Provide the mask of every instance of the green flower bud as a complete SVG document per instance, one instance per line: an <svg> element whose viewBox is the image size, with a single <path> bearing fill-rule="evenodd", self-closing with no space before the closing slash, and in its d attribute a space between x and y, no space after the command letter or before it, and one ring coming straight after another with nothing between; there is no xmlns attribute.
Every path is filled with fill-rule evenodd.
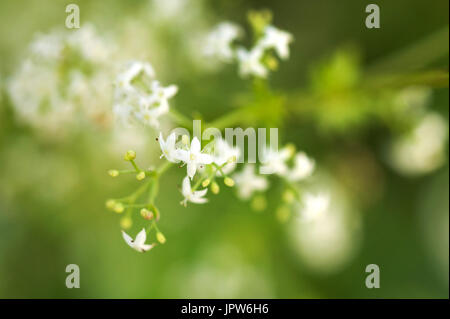
<svg viewBox="0 0 450 319"><path fill-rule="evenodd" d="M105 204L106 208L110 210L114 210L115 204L116 206L116 201L112 199L108 199L110 200L107 200Z"/></svg>
<svg viewBox="0 0 450 319"><path fill-rule="evenodd" d="M117 170L109 170L108 173L111 177L117 177L119 175L119 171Z"/></svg>
<svg viewBox="0 0 450 319"><path fill-rule="evenodd" d="M207 187L210 183L210 179L206 179L202 182L202 186L204 187Z"/></svg>
<svg viewBox="0 0 450 319"><path fill-rule="evenodd" d="M123 213L124 209L125 209L123 204L121 203L115 203L115 204L113 208L114 212L119 213Z"/></svg>
<svg viewBox="0 0 450 319"><path fill-rule="evenodd" d="M166 242L166 238L165 237L161 232L157 232L156 235L156 239L157 239L159 243L164 244Z"/></svg>
<svg viewBox="0 0 450 319"><path fill-rule="evenodd" d="M291 190L287 190L283 193L282 197L285 202L290 204L291 203L295 200L295 196L294 192L291 191Z"/></svg>
<svg viewBox="0 0 450 319"><path fill-rule="evenodd" d="M132 219L130 217L126 216L126 217L121 218L120 223L121 228L125 229L129 229L132 225Z"/></svg>
<svg viewBox="0 0 450 319"><path fill-rule="evenodd" d="M251 206L253 210L258 211L263 211L267 206L267 202L265 197L261 195L258 195L254 197L251 203Z"/></svg>
<svg viewBox="0 0 450 319"><path fill-rule="evenodd" d="M141 216L145 219L148 220L154 219L153 218L154 216L152 212L145 208L142 208L140 211Z"/></svg>
<svg viewBox="0 0 450 319"><path fill-rule="evenodd" d="M213 194L218 194L220 190L220 189L219 185L215 182L214 181L211 185L211 187L210 187Z"/></svg>
<svg viewBox="0 0 450 319"><path fill-rule="evenodd" d="M229 177L225 177L224 181L225 185L230 186L228 187L232 187L236 184L235 183L233 179Z"/></svg>
<svg viewBox="0 0 450 319"><path fill-rule="evenodd" d="M135 151L131 150L127 151L127 152L124 157L124 160L129 161L134 160L136 158L136 154Z"/></svg>
<svg viewBox="0 0 450 319"><path fill-rule="evenodd" d="M287 221L289 218L291 214L291 211L289 207L287 206L281 206L277 209L276 214L276 218L277 218L279 222L283 223Z"/></svg>
<svg viewBox="0 0 450 319"><path fill-rule="evenodd" d="M136 175L136 179L139 181L143 180L146 176L145 172L143 171L140 172Z"/></svg>

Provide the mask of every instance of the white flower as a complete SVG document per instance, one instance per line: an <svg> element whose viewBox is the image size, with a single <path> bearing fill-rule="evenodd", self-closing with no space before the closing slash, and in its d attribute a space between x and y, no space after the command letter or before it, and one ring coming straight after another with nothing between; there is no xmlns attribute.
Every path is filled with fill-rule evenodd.
<svg viewBox="0 0 450 319"><path fill-rule="evenodd" d="M118 103L113 105L113 112L118 121L123 125L128 127L131 125L131 121L133 116L133 107L130 105L126 103L120 104Z"/></svg>
<svg viewBox="0 0 450 319"><path fill-rule="evenodd" d="M196 172L198 167L205 164L211 164L214 158L210 155L201 153L201 147L200 142L197 137L193 137L191 144L190 149L186 150L180 149L176 152L176 158L181 161L187 164L187 175L192 179Z"/></svg>
<svg viewBox="0 0 450 319"><path fill-rule="evenodd" d="M235 182L238 190L238 194L242 199L246 199L250 198L255 191L263 191L267 189L268 185L267 179L261 176L255 175L254 170L255 172L255 166L251 164L246 164L242 171L238 172L233 175L233 179Z"/></svg>
<svg viewBox="0 0 450 319"><path fill-rule="evenodd" d="M135 89L132 83L133 80L142 75L142 76L147 77L151 79L155 77L155 73L153 68L150 64L146 62L136 61L131 61L127 63L124 71L118 75L116 83L119 88L126 92L129 91L134 91Z"/></svg>
<svg viewBox="0 0 450 319"><path fill-rule="evenodd" d="M274 150L270 148L265 150L262 160L262 164L260 168L260 174L276 174L284 176L287 174L288 168L286 162L291 158L295 151L293 147L288 146L278 151Z"/></svg>
<svg viewBox="0 0 450 319"><path fill-rule="evenodd" d="M163 101L167 102L167 100L171 98L177 93L178 89L179 88L175 85L170 85L166 87L161 86L159 82L159 81L154 80L156 81L153 81L151 87L152 93L159 101Z"/></svg>
<svg viewBox="0 0 450 319"><path fill-rule="evenodd" d="M98 64L109 63L109 59L112 52L114 52L116 48L113 44L99 36L94 25L90 24L84 24L82 28L69 32L67 37L67 41L70 46L75 49L81 54L83 58L93 63Z"/></svg>
<svg viewBox="0 0 450 319"><path fill-rule="evenodd" d="M264 78L267 76L268 71L261 61L264 52L262 48L256 45L251 51L249 51L242 47L237 49L237 57L239 61L239 71L241 76L244 77L251 75Z"/></svg>
<svg viewBox="0 0 450 319"><path fill-rule="evenodd" d="M225 165L221 169L225 174L229 174L235 169L237 160L240 156L240 152L239 148L230 146L224 139L220 138L216 139L214 147L214 162L219 166ZM216 173L220 176L221 174L220 172Z"/></svg>
<svg viewBox="0 0 450 319"><path fill-rule="evenodd" d="M302 220L308 221L320 219L326 212L328 210L330 199L329 195L321 193L315 195L310 193L305 193L303 196L303 202L302 208L300 212L300 216Z"/></svg>
<svg viewBox="0 0 450 319"><path fill-rule="evenodd" d="M205 189L198 191L192 191L189 178L187 175L183 180L182 185L182 195L184 196L184 200L181 203L185 206L186 206L188 201L194 203L201 204L206 203L209 199L203 198L206 194L208 190L206 187Z"/></svg>
<svg viewBox="0 0 450 319"><path fill-rule="evenodd" d="M134 240L127 234L123 231L122 232L123 237L125 241L129 246L137 251L141 252L145 252L151 249L156 245L154 244L145 244L146 238L146 233L145 229L142 229L137 235L135 240Z"/></svg>
<svg viewBox="0 0 450 319"><path fill-rule="evenodd" d="M234 55L231 46L232 42L238 38L241 33L240 27L232 23L228 22L222 22L207 36L203 50L205 55L209 57L214 57L220 60L225 62L229 62L233 59Z"/></svg>
<svg viewBox="0 0 450 319"><path fill-rule="evenodd" d="M171 162L179 162L176 158L176 153L177 151L175 147L176 139L176 135L177 134L173 133L168 136L166 141L164 141L162 134L161 132L158 139L162 153L161 158L164 157Z"/></svg>
<svg viewBox="0 0 450 319"><path fill-rule="evenodd" d="M291 34L287 32L278 29L272 26L267 26L264 31L264 35L257 44L265 49L274 48L280 58L285 59L289 58L289 44L292 42L293 38Z"/></svg>
<svg viewBox="0 0 450 319"><path fill-rule="evenodd" d="M302 180L309 177L313 173L315 166L315 161L307 156L304 152L299 152L301 153L297 153L294 159L294 167L286 173L285 177L289 180L292 181L297 181Z"/></svg>
<svg viewBox="0 0 450 319"><path fill-rule="evenodd" d="M127 68L117 76L115 91L115 102L113 110L116 117L126 123L130 123L130 117L135 118L143 123L155 128L159 128L159 116L166 114L169 110L169 106L168 99L172 98L177 92L178 88L174 85L170 85L166 87L161 86L159 82L154 79L155 75L153 68L149 63L138 61L133 61L128 63ZM125 106L125 110L120 109Z"/></svg>
<svg viewBox="0 0 450 319"><path fill-rule="evenodd" d="M30 49L31 53L41 58L48 59L59 59L64 46L63 37L62 39L61 34L54 32L46 34L38 34L35 38L30 45Z"/></svg>
<svg viewBox="0 0 450 319"><path fill-rule="evenodd" d="M423 118L410 134L401 137L396 140L391 147L391 158L392 164L396 169L402 173L412 175L416 175L428 173L440 167L445 162L445 147L448 136L448 125L441 115L434 113L429 113Z"/></svg>

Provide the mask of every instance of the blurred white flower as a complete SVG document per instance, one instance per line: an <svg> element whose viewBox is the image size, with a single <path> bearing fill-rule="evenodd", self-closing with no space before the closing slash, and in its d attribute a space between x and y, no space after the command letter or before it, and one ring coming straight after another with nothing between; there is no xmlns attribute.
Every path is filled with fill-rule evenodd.
<svg viewBox="0 0 450 319"><path fill-rule="evenodd" d="M284 176L288 173L288 167L286 163L292 157L295 152L295 148L291 146L287 146L279 150L275 150L271 148L266 148L263 153L262 159L261 160L262 164L259 170L261 174L275 174L279 175Z"/></svg>
<svg viewBox="0 0 450 319"><path fill-rule="evenodd" d="M122 233L123 237L126 243L132 248L139 252L145 252L151 249L156 245L154 244L145 244L146 238L146 233L145 229L142 229L137 235L134 241L128 234L126 234L123 230Z"/></svg>
<svg viewBox="0 0 450 319"><path fill-rule="evenodd" d="M272 48L276 51L280 58L285 59L289 58L289 44L293 41L293 37L290 33L278 29L273 26L267 26L264 31L264 35L259 41L257 45L261 47L263 50Z"/></svg>
<svg viewBox="0 0 450 319"><path fill-rule="evenodd" d="M302 203L301 208L299 213L302 220L306 221L317 220L322 218L326 213L329 207L330 198L328 194L321 193L317 194L305 193L302 197Z"/></svg>
<svg viewBox="0 0 450 319"><path fill-rule="evenodd" d="M141 76L149 80L153 79L155 77L155 73L153 68L150 64L146 62L136 61L131 61L126 64L124 71L119 74L116 81L117 87L122 90L116 93L130 92L134 92L136 90L132 83L132 81Z"/></svg>
<svg viewBox="0 0 450 319"><path fill-rule="evenodd" d="M207 188L197 191L192 191L189 177L187 176L183 179L182 186L182 195L184 196L184 200L180 203L185 206L186 206L188 201L189 202L200 204L206 203L209 199L204 198L208 190Z"/></svg>
<svg viewBox="0 0 450 319"><path fill-rule="evenodd" d="M61 55L63 47L63 41L62 34L56 32L52 32L47 34L40 34L36 35L30 45L30 50L31 54L39 58L48 59L57 59L61 58Z"/></svg>
<svg viewBox="0 0 450 319"><path fill-rule="evenodd" d="M175 158L187 164L187 175L192 179L196 172L198 167L202 165L209 164L213 163L213 158L211 155L202 153L201 150L201 146L200 142L197 137L193 137L190 147L188 150L180 149L175 153Z"/></svg>
<svg viewBox="0 0 450 319"><path fill-rule="evenodd" d="M253 76L264 78L267 76L268 72L267 68L263 64L261 60L264 52L263 48L259 47L260 46L256 46L249 51L242 47L237 49L237 56L239 63L239 72L242 77L246 77L250 75L255 75Z"/></svg>
<svg viewBox="0 0 450 319"><path fill-rule="evenodd" d="M240 151L239 148L229 145L223 138L219 138L215 140L214 151L214 163L220 166L224 165L222 168L223 173L228 174L232 172L235 169L237 161L240 155ZM221 172L217 172L218 176L221 176Z"/></svg>
<svg viewBox="0 0 450 319"><path fill-rule="evenodd" d="M410 134L402 136L393 142L390 150L391 164L400 172L409 175L416 175L428 173L440 167L445 162L445 148L448 137L448 124L439 114L430 112L423 118Z"/></svg>
<svg viewBox="0 0 450 319"><path fill-rule="evenodd" d="M268 186L268 182L266 178L262 176L255 175L255 166L252 164L246 164L242 171L238 172L233 175L233 180L235 181L237 188L239 197L243 199L249 199L255 191L262 191L266 190Z"/></svg>
<svg viewBox="0 0 450 319"><path fill-rule="evenodd" d="M173 133L168 136L166 141L164 141L162 133L161 132L158 139L162 153L161 158L164 157L169 161L172 162L179 162L176 158L176 153L177 151L175 146L176 142L176 135L177 134Z"/></svg>
<svg viewBox="0 0 450 319"><path fill-rule="evenodd" d="M288 171L285 175L286 179L293 182L302 180L307 178L312 175L315 168L315 161L307 156L304 152L300 152L295 155L294 160L294 167Z"/></svg>
<svg viewBox="0 0 450 319"><path fill-rule="evenodd" d="M204 55L208 57L212 57L224 62L230 62L234 58L234 54L233 50L231 46L233 42L237 39L242 32L239 26L229 22L222 22L211 31L206 38L205 43L203 50Z"/></svg>
<svg viewBox="0 0 450 319"><path fill-rule="evenodd" d="M293 219L290 225L290 231L293 247L299 255L299 259L302 265L306 266L313 272L325 274L334 273L341 270L354 256L360 246L361 240L361 223L359 214L350 205L351 203L342 191L342 189L339 184L333 185L333 182L327 180L326 185L320 186L320 188L326 187L331 192L324 197L321 198L317 196L310 199L305 199L311 208L310 213L323 211L326 206L326 215L322 215L322 218L315 218L316 216L306 222L302 217ZM305 212L303 206L298 206L300 216Z"/></svg>
<svg viewBox="0 0 450 319"><path fill-rule="evenodd" d="M126 66L124 70L117 76L115 90L115 102L113 108L114 113L117 119L123 123L129 125L134 118L147 125L157 128L159 127L159 117L169 112L169 106L168 99L172 98L177 92L178 88L174 85L163 87L155 78L155 73L152 66L148 63L139 61L131 61Z"/></svg>
<svg viewBox="0 0 450 319"><path fill-rule="evenodd" d="M109 63L108 59L110 58L112 52L116 49L111 42L107 41L100 37L98 35L95 28L92 24L87 23L83 25L83 27L78 29L74 31L69 32L67 38L67 42L70 47L77 50L83 58L93 63L100 64Z"/></svg>
<svg viewBox="0 0 450 319"><path fill-rule="evenodd" d="M110 63L114 48L111 43L97 34L95 28L87 23L82 29L73 31L62 31L56 30L49 33L37 35L29 47L29 53L10 79L8 85L8 90L15 112L22 121L53 138L62 136L71 129L75 128L81 123L87 123L102 127L108 125L111 101L111 92L112 88L110 84L111 70Z"/></svg>

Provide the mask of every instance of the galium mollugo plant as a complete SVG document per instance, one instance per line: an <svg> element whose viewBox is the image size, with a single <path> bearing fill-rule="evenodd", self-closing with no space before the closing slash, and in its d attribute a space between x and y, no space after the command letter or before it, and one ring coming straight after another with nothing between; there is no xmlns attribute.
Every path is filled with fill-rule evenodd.
<svg viewBox="0 0 450 319"><path fill-rule="evenodd" d="M195 204L207 204L209 191L214 195L219 194L221 185L236 187L238 197L243 200L252 200L252 208L265 209L264 197L259 195L270 187L269 175L278 177L283 181L285 202L282 207L285 211L288 203L292 209L302 203L304 215L311 219L316 215L321 215L328 208L328 197L323 194L310 194L299 187L300 183L309 178L314 173L316 162L304 152L296 152L295 146L288 144L279 150L266 147L264 154L264 162L258 165L249 163L241 165L242 149L228 143L224 138L216 137L203 148L201 139L196 136L190 137L186 134L171 133L166 135L159 131L157 142L161 151L160 159L163 161L158 168L150 169L142 169L136 162L136 153L130 149L123 158L132 166L127 170L110 170L109 175L113 177L132 173L141 185L132 193L124 198L110 199L105 203L108 209L122 215L120 226L125 230L130 228L138 210L141 217L148 222L148 226L139 232L135 239L123 232L124 241L134 249L140 252L148 251L158 243L163 244L167 240L157 225L161 215L156 203L160 178L171 167L177 167L185 172L182 182L180 204L185 207ZM242 34L242 28L228 22L222 23L208 36L204 52L211 57L227 62L236 61L239 65L239 74L245 78L266 82L270 70L276 70L276 56L283 60L289 58L289 45L293 39L292 35L271 25L271 16L267 11L250 13L249 18L253 33L254 45L250 50L234 43ZM115 85L115 102L113 107L116 118L123 124L132 125L139 122L154 129L160 127L159 121L161 116L168 115L175 123L187 129L191 121L169 106L168 100L174 96L178 89L175 85L161 86L155 78L155 73L150 63L134 61L129 63L118 76ZM223 130L226 125L236 124L243 119L238 115L226 114L209 125ZM146 243L147 236L154 232L155 243ZM251 113L256 109L252 108L244 111Z"/></svg>

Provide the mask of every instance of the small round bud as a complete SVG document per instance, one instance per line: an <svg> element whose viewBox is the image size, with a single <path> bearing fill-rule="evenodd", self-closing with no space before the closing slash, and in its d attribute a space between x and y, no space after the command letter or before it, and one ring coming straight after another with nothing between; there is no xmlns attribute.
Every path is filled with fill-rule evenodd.
<svg viewBox="0 0 450 319"><path fill-rule="evenodd" d="M207 187L210 183L210 179L206 179L202 182L202 186L204 187Z"/></svg>
<svg viewBox="0 0 450 319"><path fill-rule="evenodd" d="M136 179L139 181L143 180L146 176L145 172L143 171L140 172L136 175Z"/></svg>
<svg viewBox="0 0 450 319"><path fill-rule="evenodd" d="M295 199L295 194L290 190L286 190L283 194L282 196L283 200L287 203L292 203Z"/></svg>
<svg viewBox="0 0 450 319"><path fill-rule="evenodd" d="M158 231L156 234L156 239L157 239L159 243L164 244L166 242L166 238L165 237L162 233Z"/></svg>
<svg viewBox="0 0 450 319"><path fill-rule="evenodd" d="M235 183L233 179L229 177L225 177L224 181L225 185L230 186L228 187L232 187L236 184Z"/></svg>
<svg viewBox="0 0 450 319"><path fill-rule="evenodd" d="M265 197L261 195L258 195L254 197L251 203L251 206L253 210L258 211L263 211L267 206L267 202Z"/></svg>
<svg viewBox="0 0 450 319"><path fill-rule="evenodd" d="M135 151L131 150L127 151L127 152L124 157L124 160L129 161L134 160L136 158L136 154Z"/></svg>
<svg viewBox="0 0 450 319"><path fill-rule="evenodd" d="M125 229L129 229L132 225L132 219L129 217L124 217L120 219L120 224L121 228Z"/></svg>
<svg viewBox="0 0 450 319"><path fill-rule="evenodd" d="M111 177L117 177L119 175L119 171L117 170L109 170L108 173Z"/></svg>
<svg viewBox="0 0 450 319"><path fill-rule="evenodd" d="M218 194L220 190L220 189L219 185L215 182L214 181L211 185L211 187L210 187L213 194Z"/></svg>
<svg viewBox="0 0 450 319"><path fill-rule="evenodd" d="M140 211L141 216L145 219L148 220L154 219L153 218L154 216L152 212L145 208L142 208Z"/></svg>
<svg viewBox="0 0 450 319"><path fill-rule="evenodd" d="M106 208L110 210L114 210L115 204L116 206L116 201L112 199L110 199L106 201L105 204Z"/></svg>
<svg viewBox="0 0 450 319"><path fill-rule="evenodd" d="M281 206L277 209L276 214L276 218L277 218L279 222L283 223L287 221L289 219L291 212L291 210L286 206Z"/></svg>
<svg viewBox="0 0 450 319"><path fill-rule="evenodd" d="M114 207L113 208L114 212L118 213L119 214L123 212L124 210L125 209L123 204L121 203L115 203Z"/></svg>
<svg viewBox="0 0 450 319"><path fill-rule="evenodd" d="M183 144L186 145L190 144L189 143L189 136L187 135L182 135L182 139L181 139Z"/></svg>

